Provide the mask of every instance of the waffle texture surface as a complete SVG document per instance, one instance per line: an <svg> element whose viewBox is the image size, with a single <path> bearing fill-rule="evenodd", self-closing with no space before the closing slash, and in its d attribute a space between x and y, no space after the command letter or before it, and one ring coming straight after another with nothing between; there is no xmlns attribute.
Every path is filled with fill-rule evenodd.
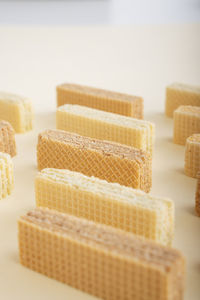
<svg viewBox="0 0 200 300"><path fill-rule="evenodd" d="M16 146L15 137L15 133L12 127L9 122L5 121L0 121L0 152L4 152L10 154L12 157L16 155Z"/></svg>
<svg viewBox="0 0 200 300"><path fill-rule="evenodd" d="M38 169L50 168L67 169L82 173L88 176L94 176L108 181L109 182L116 182L122 185L129 186L149 192L152 185L152 158L150 154L141 150L111 142L93 139L64 131L60 130L47 130L39 135L37 149L37 153Z"/></svg>
<svg viewBox="0 0 200 300"><path fill-rule="evenodd" d="M9 154L0 152L0 199L4 198L11 194L11 193L13 189L14 180L13 169L13 162Z"/></svg>
<svg viewBox="0 0 200 300"><path fill-rule="evenodd" d="M179 251L133 235L112 227L99 224L83 219L42 208L38 208L19 219L18 228L20 261L24 266L67 284L98 297L107 300L179 300L183 299L184 281L184 259L182 255Z"/></svg>
<svg viewBox="0 0 200 300"><path fill-rule="evenodd" d="M185 174L188 176L195 178L197 178L197 174L200 170L200 134L195 134L187 138L186 144L185 155L185 168L184 166Z"/></svg>
<svg viewBox="0 0 200 300"><path fill-rule="evenodd" d="M7 121L11 124L14 129L16 133L23 133L32 129L32 124L33 114L31 102L30 100L24 97L15 95L10 93L0 92L0 119L6 120Z"/></svg>
<svg viewBox="0 0 200 300"><path fill-rule="evenodd" d="M197 106L200 106L200 87L196 87L194 86L177 83L174 83L166 88L166 97L165 112L166 116L171 117L172 119L174 111L180 106L183 105Z"/></svg>
<svg viewBox="0 0 200 300"><path fill-rule="evenodd" d="M171 200L164 198L154 197L139 190L137 190L114 183L109 183L106 181L93 177L89 177L77 172L67 170L53 169L44 169L36 175L35 184L36 205L57 210L61 212L70 214L100 223L108 225L149 238L165 245L171 245L174 232L174 205Z"/></svg>
<svg viewBox="0 0 200 300"><path fill-rule="evenodd" d="M57 108L56 119L56 125L57 129L65 130L71 132L97 139L113 141L147 151L152 152L153 148L155 131L155 127L153 123L146 121L120 115L91 108L78 105L67 104Z"/></svg>
<svg viewBox="0 0 200 300"><path fill-rule="evenodd" d="M57 106L61 106L65 104L76 104L98 109L101 110L115 113L140 119L143 119L143 98L141 97L128 95L126 94L118 93L101 89L94 88L75 84L62 84L57 87Z"/></svg>
<svg viewBox="0 0 200 300"><path fill-rule="evenodd" d="M174 111L174 143L182 145L185 145L186 143L187 138L194 134L199 133L200 133L200 107L192 106L180 106L179 108Z"/></svg>

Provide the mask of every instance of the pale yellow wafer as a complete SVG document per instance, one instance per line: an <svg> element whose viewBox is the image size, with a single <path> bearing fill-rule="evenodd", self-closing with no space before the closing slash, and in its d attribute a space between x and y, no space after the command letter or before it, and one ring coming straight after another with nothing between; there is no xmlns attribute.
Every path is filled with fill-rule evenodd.
<svg viewBox="0 0 200 300"><path fill-rule="evenodd" d="M12 157L16 155L16 146L15 137L15 133L12 127L9 122L5 121L0 121L0 152L4 152L10 154Z"/></svg>
<svg viewBox="0 0 200 300"><path fill-rule="evenodd" d="M129 95L95 88L73 84L62 84L57 87L57 106L61 106L65 104L76 104L98 109L105 111L121 114L127 116L129 116L140 119L143 119L143 101L142 97L134 96Z"/></svg>
<svg viewBox="0 0 200 300"><path fill-rule="evenodd" d="M80 173L74 172L68 170L52 169L44 169L36 175L35 188L36 202L37 206L41 206L71 214L104 224L113 226L145 237L156 241L165 245L171 245L174 231L174 205L172 201L168 199L151 196L139 190L137 190L114 183L109 183L94 177L88 177Z"/></svg>
<svg viewBox="0 0 200 300"><path fill-rule="evenodd" d="M179 251L156 243L112 227L99 224L83 219L53 211L46 208L38 208L21 217L18 223L18 230L20 261L24 266L98 297L107 300L170 300L174 299L179 300L183 299L184 286L185 266L184 258Z"/></svg>
<svg viewBox="0 0 200 300"><path fill-rule="evenodd" d="M179 106L183 105L200 106L200 87L177 83L174 83L166 88L166 99L165 112L168 117L173 117L173 113Z"/></svg>
<svg viewBox="0 0 200 300"><path fill-rule="evenodd" d="M13 163L11 158L9 154L0 152L0 192L0 199L5 197L10 194L13 188L14 179L13 170Z"/></svg>
<svg viewBox="0 0 200 300"><path fill-rule="evenodd" d="M33 115L32 108L30 100L24 97L15 95L10 93L0 92L0 118L9 122L17 133L23 133L32 129L32 123Z"/></svg>
<svg viewBox="0 0 200 300"><path fill-rule="evenodd" d="M200 107L192 106L180 106L179 108L174 111L174 143L182 145L185 145L186 141L187 138L193 134L198 133L200 133Z"/></svg>
<svg viewBox="0 0 200 300"><path fill-rule="evenodd" d="M57 108L56 123L57 129L59 129L77 133L81 135L104 140L108 140L116 142L130 146L147 151L152 152L153 148L155 131L155 127L153 123L146 121L124 116L87 107L76 105L67 104Z"/></svg>
<svg viewBox="0 0 200 300"><path fill-rule="evenodd" d="M98 177L106 180L110 182L118 182L119 184L136 188L149 192L152 184L152 160L151 155L147 152L123 145L111 142L93 139L64 131L60 130L47 130L39 135L37 150L38 169L50 168L67 169L85 174L85 175Z"/></svg>
<svg viewBox="0 0 200 300"><path fill-rule="evenodd" d="M200 134L195 134L187 138L186 142L185 157L185 168L184 166L185 174L188 176L195 178L197 178L197 174L200 170Z"/></svg>

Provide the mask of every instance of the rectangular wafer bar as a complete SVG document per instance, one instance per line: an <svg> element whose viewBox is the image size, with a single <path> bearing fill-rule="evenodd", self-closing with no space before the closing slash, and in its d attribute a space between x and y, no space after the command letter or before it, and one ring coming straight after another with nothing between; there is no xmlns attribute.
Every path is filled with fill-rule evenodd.
<svg viewBox="0 0 200 300"><path fill-rule="evenodd" d="M183 300L185 264L183 256L178 250L160 245L154 242L114 228L65 214L60 213L46 208L38 208L29 212L24 216L19 219L18 226L19 251L21 264L33 270L55 279L98 297L107 300L172 300Z"/></svg>
<svg viewBox="0 0 200 300"><path fill-rule="evenodd" d="M10 123L6 121L0 121L0 152L4 152L10 154L12 157L16 155L16 146L15 137L15 133Z"/></svg>
<svg viewBox="0 0 200 300"><path fill-rule="evenodd" d="M182 145L185 145L187 138L193 134L198 133L200 133L200 107L192 106L180 106L179 108L174 111L174 143Z"/></svg>
<svg viewBox="0 0 200 300"><path fill-rule="evenodd" d="M60 130L47 130L40 134L38 140L37 153L38 169L50 168L67 169L74 171L80 172L86 175L98 177L106 180L110 182L118 182L119 184L136 188L149 192L152 184L152 158L150 153L120 144L101 140L93 139L64 131Z"/></svg>
<svg viewBox="0 0 200 300"><path fill-rule="evenodd" d="M155 127L153 123L146 121L124 116L87 107L76 105L67 104L57 108L56 119L56 125L57 129L59 129L77 133L81 135L87 136L93 138L113 141L147 151L152 153L154 140L154 135Z"/></svg>
<svg viewBox="0 0 200 300"><path fill-rule="evenodd" d="M37 206L47 207L62 212L72 214L78 217L82 217L90 220L122 229L126 231L134 233L156 241L165 245L171 245L173 237L174 227L174 204L170 199L151 196L139 190L123 186L116 183L112 183L93 177L89 177L77 172L66 170L47 168L38 173L35 180L35 193Z"/></svg>
<svg viewBox="0 0 200 300"><path fill-rule="evenodd" d="M105 111L111 112L140 119L143 119L143 98L141 97L124 94L96 88L89 87L75 84L66 84L68 83L57 86L57 106L61 106L65 104L76 104L90 107Z"/></svg>
<svg viewBox="0 0 200 300"><path fill-rule="evenodd" d="M165 112L166 116L170 117L174 117L173 116L174 111L180 106L183 105L200 106L200 87L183 84L177 83L173 83L175 84L169 85L166 89L166 97Z"/></svg>
<svg viewBox="0 0 200 300"><path fill-rule="evenodd" d="M32 121L33 117L32 106L30 100L24 97L8 93L2 92L0 92L0 118L9 122L17 133L23 133L32 129Z"/></svg>
<svg viewBox="0 0 200 300"><path fill-rule="evenodd" d="M185 172L186 175L195 178L197 178L197 174L200 170L200 134L193 134L192 136L188 137L186 141L185 158L185 164L184 168Z"/></svg>
<svg viewBox="0 0 200 300"><path fill-rule="evenodd" d="M11 158L9 154L0 152L0 199L4 198L10 194L12 194L11 193L13 189L14 178L13 173L13 163Z"/></svg>

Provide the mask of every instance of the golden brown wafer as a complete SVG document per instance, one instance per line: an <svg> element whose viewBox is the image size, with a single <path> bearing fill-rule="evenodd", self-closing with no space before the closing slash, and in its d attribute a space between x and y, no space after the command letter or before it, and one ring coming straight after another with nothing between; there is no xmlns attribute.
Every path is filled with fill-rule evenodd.
<svg viewBox="0 0 200 300"><path fill-rule="evenodd" d="M57 106L61 106L65 104L76 104L98 109L105 111L111 112L140 119L143 119L143 101L142 97L134 96L129 95L95 88L73 84L66 84L68 83L57 86Z"/></svg>
<svg viewBox="0 0 200 300"><path fill-rule="evenodd" d="M111 142L93 139L64 131L60 130L47 130L39 135L37 150L38 169L50 168L67 169L79 172L89 176L94 176L112 182L118 182L119 184L136 188L149 192L152 184L152 160L151 155L147 152L123 145Z"/></svg>
<svg viewBox="0 0 200 300"><path fill-rule="evenodd" d="M180 106L183 105L197 106L200 106L200 87L177 83L174 83L166 88L166 97L165 112L166 116L171 117L172 119L174 111Z"/></svg>
<svg viewBox="0 0 200 300"><path fill-rule="evenodd" d="M151 241L117 229L65 214L43 208L38 208L19 218L18 230L20 261L24 266L98 297L107 300L172 300L183 300L185 267L184 259L181 253L174 249L160 245Z"/></svg>

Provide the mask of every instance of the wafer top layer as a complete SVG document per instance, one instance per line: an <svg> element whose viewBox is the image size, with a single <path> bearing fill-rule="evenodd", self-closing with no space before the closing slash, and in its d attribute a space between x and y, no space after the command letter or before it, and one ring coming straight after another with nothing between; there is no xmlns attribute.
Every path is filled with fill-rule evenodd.
<svg viewBox="0 0 200 300"><path fill-rule="evenodd" d="M176 112L189 114L194 115L200 116L200 107L196 106L182 105L183 106L179 106L176 110Z"/></svg>
<svg viewBox="0 0 200 300"><path fill-rule="evenodd" d="M187 138L187 142L200 144L200 134L193 134L193 135Z"/></svg>
<svg viewBox="0 0 200 300"><path fill-rule="evenodd" d="M5 127L10 126L11 127L10 123L6 121L2 120L0 120L0 129L4 128Z"/></svg>
<svg viewBox="0 0 200 300"><path fill-rule="evenodd" d="M0 101L10 102L11 103L24 104L28 102L30 102L30 100L28 98L21 96L5 92L0 92Z"/></svg>
<svg viewBox="0 0 200 300"><path fill-rule="evenodd" d="M200 94L200 88L199 86L195 86L184 84L178 83L174 83L170 85L169 84L168 88L174 89L182 91L190 92Z"/></svg>
<svg viewBox="0 0 200 300"><path fill-rule="evenodd" d="M82 92L89 95L93 96L104 97L117 100L122 101L133 101L139 97L135 96L134 96L111 91L85 86L74 84L65 83L58 86L57 87L57 91L60 87L61 88L68 90L72 90L75 92Z"/></svg>
<svg viewBox="0 0 200 300"><path fill-rule="evenodd" d="M108 156L111 155L117 156L124 159L130 159L128 160L135 159L137 157L141 159L145 159L147 157L151 158L150 157L152 156L148 153L143 151L135 148L108 141L94 139L65 131L59 130L46 130L39 135L39 139L49 139L68 144L70 144L74 147L85 149L85 148L100 152L103 154Z"/></svg>
<svg viewBox="0 0 200 300"><path fill-rule="evenodd" d="M72 114L85 117L92 119L110 123L112 124L119 125L122 127L131 128L137 128L142 130L144 128L150 128L152 132L154 129L154 124L148 121L136 119L134 118L116 114L115 113L107 112L84 106L78 105L68 104L63 105L57 108L58 111L66 111Z"/></svg>
<svg viewBox="0 0 200 300"><path fill-rule="evenodd" d="M173 203L170 199L151 196L142 191L128 187L123 186L117 183L109 183L105 180L100 179L93 176L89 177L77 172L66 170L50 168L46 168L41 171L36 177L41 178L47 179L51 181L62 183L84 191L89 191L92 193L99 194L105 197L109 197L115 201L119 201L126 202L131 205L135 205L153 210L158 209L159 211L173 207Z"/></svg>
<svg viewBox="0 0 200 300"><path fill-rule="evenodd" d="M162 246L152 242L117 229L111 228L112 227L94 223L90 221L54 211L44 208L37 208L27 213L27 215L21 217L20 220L31 223L39 227L55 233L64 237L75 239L82 243L101 249L107 252L111 251L117 255L122 256L128 260L140 260L144 263L150 264L160 268L164 272L169 272L174 263L181 258L180 252L174 249Z"/></svg>

